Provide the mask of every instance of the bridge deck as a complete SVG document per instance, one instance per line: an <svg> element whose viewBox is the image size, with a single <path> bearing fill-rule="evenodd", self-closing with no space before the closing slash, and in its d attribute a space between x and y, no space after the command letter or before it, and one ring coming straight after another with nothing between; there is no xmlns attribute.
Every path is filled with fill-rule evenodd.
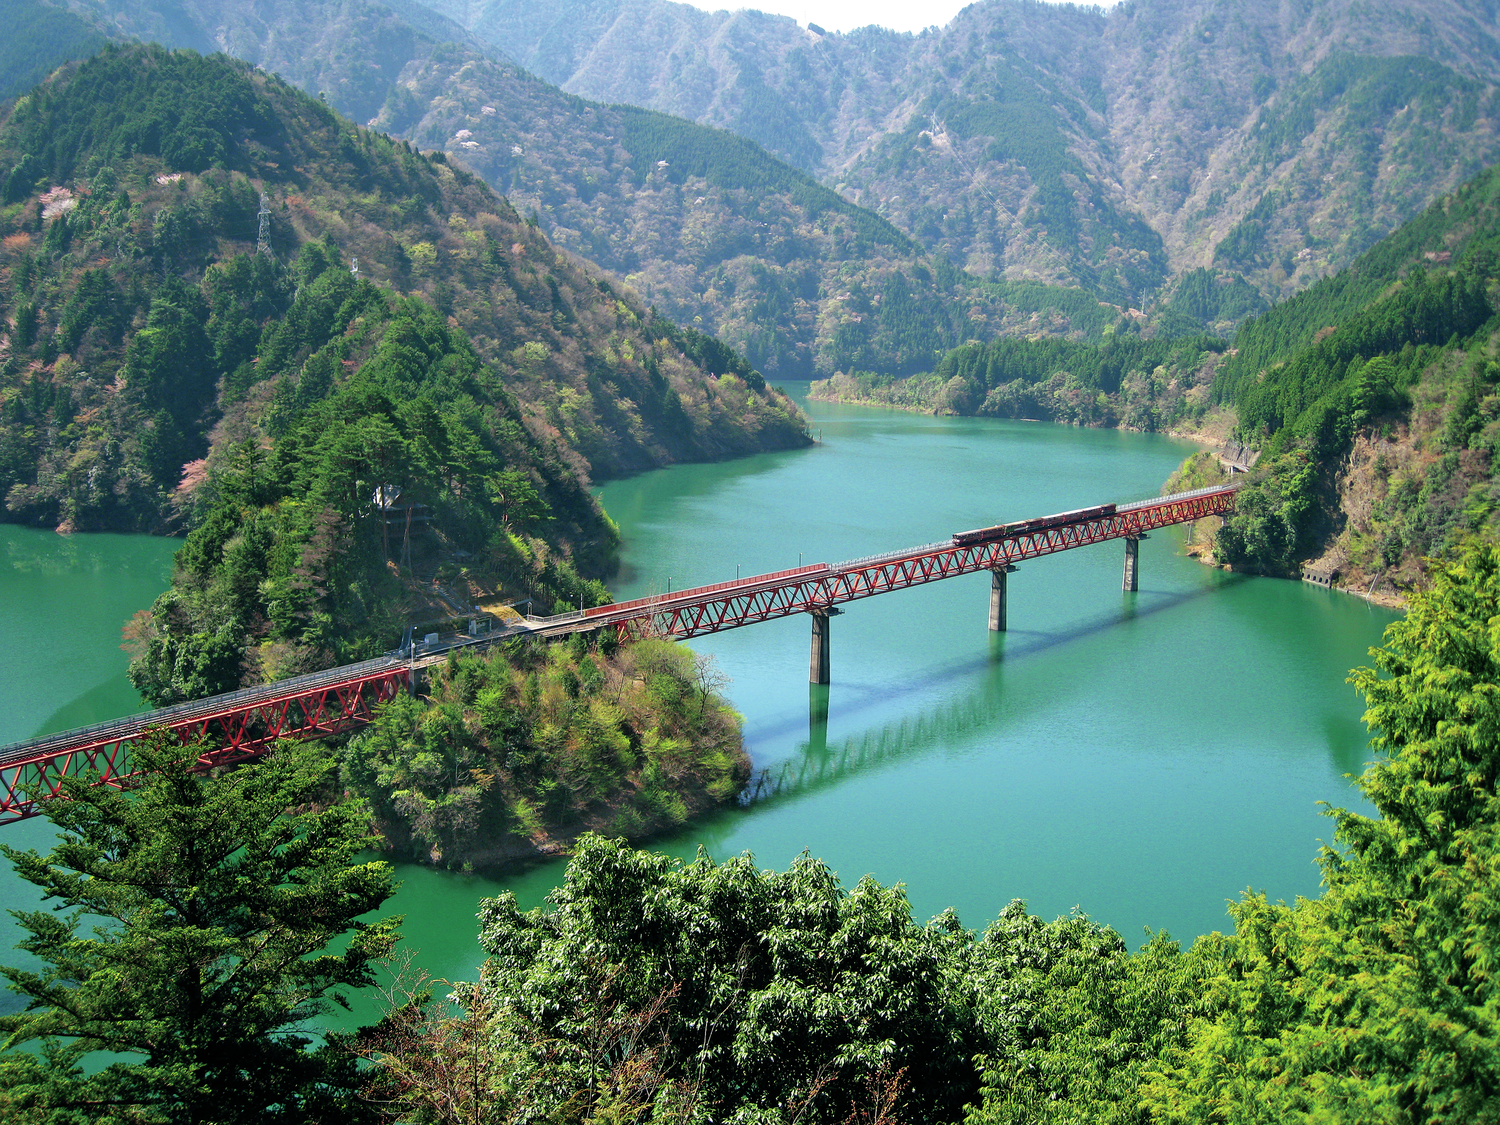
<svg viewBox="0 0 1500 1125"><path fill-rule="evenodd" d="M978 571L1001 569L1017 562L1112 539L1137 537L1152 529L1231 512L1238 483L1118 505L1111 511L962 545L949 540L831 564L819 563L524 622L480 638L454 637L411 659L389 656L41 737L0 748L0 824L37 814L37 802L59 795L61 778L97 770L103 783L122 785L129 776L129 745L152 729L165 728L186 742L205 738L213 747L199 759L206 768L258 756L281 738L315 737L353 729L370 722L376 707L406 688L412 671L444 660L453 649L482 648L520 636L552 637L613 627L622 639L652 634L682 639L800 613L823 611L845 602Z"/></svg>

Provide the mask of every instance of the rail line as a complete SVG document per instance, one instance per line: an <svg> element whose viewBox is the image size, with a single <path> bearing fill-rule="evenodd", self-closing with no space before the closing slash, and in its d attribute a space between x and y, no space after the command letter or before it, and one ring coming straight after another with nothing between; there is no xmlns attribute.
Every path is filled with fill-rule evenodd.
<svg viewBox="0 0 1500 1125"><path fill-rule="evenodd" d="M356 729L371 722L379 705L415 687L416 673L456 650L482 648L518 637L551 637L613 629L621 640L653 635L684 639L801 613L811 614L824 625L842 603L988 569L999 577L1019 562L1114 539L1137 541L1153 529L1232 512L1238 483L1128 503L1104 506L956 534L948 540L832 564L819 563L548 617L534 617L481 637L450 636L429 647L336 668L46 736L0 748L0 825L38 814L40 802L63 796L63 779L96 773L98 783L124 786L132 775L130 748L160 730L183 742L207 744L197 761L205 769L259 757L281 739L318 737Z"/></svg>

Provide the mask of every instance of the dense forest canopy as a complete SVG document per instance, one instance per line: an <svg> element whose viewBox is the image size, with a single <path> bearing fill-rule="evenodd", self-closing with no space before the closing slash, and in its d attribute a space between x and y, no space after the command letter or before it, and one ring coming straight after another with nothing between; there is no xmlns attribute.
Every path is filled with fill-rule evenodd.
<svg viewBox="0 0 1500 1125"><path fill-rule="evenodd" d="M591 647L580 633L561 643L513 641L486 654L456 656L432 674L425 700L403 695L382 707L373 726L350 739L340 752L340 779L346 791L366 801L385 850L402 857L458 869L493 869L551 854L588 830L636 840L674 828L738 797L751 772L749 758L741 743L739 719L720 692L728 681L709 657L659 639L645 639L618 649L607 636Z"/></svg>

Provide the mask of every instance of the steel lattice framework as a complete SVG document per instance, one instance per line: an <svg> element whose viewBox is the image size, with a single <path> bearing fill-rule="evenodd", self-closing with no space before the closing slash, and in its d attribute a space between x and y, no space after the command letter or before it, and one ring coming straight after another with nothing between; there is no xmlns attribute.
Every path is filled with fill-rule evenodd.
<svg viewBox="0 0 1500 1125"><path fill-rule="evenodd" d="M212 747L197 759L204 770L264 755L277 740L315 737L354 729L371 722L375 708L407 688L408 668L400 665L253 700L243 700L240 693L174 709L34 741L19 755L10 747L0 757L0 824L37 814L37 803L61 795L63 778L97 772L101 783L123 787L132 775L131 750L135 743L161 730L187 744L201 741Z"/></svg>
<svg viewBox="0 0 1500 1125"><path fill-rule="evenodd" d="M821 564L587 610L581 618L596 628L614 626L622 640L645 634L683 639L800 613L819 613L846 602L970 573L1001 569L1021 561L1114 539L1138 538L1151 530L1232 512L1237 486L1224 486L1121 507L1111 514L1019 533L967 546L944 543L836 565ZM579 631L578 615L555 628L558 633Z"/></svg>
<svg viewBox="0 0 1500 1125"><path fill-rule="evenodd" d="M614 628L622 641L647 634L683 639L801 613L826 614L842 603L975 572L1002 570L1018 562L1113 539L1139 538L1154 529L1233 511L1236 484L1119 506L1108 514L1054 517L1025 522L1037 526L964 545L950 541L838 564L821 563L548 618L536 618L489 638L456 640L446 648L482 647L517 636L551 637ZM262 756L277 740L316 737L351 730L371 722L377 707L407 689L415 669L444 659L446 649L409 662L382 658L0 748L0 824L36 815L39 802L62 796L62 779L97 772L99 783L123 787L132 776L131 747L163 729L186 744L201 742L211 747L197 761L204 769Z"/></svg>

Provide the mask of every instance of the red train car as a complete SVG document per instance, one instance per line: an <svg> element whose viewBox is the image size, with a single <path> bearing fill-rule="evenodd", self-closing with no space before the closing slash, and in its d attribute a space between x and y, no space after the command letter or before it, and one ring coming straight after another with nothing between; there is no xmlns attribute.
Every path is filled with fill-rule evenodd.
<svg viewBox="0 0 1500 1125"><path fill-rule="evenodd" d="M952 534L952 542L958 546L968 546L1022 534L1114 515L1117 506L1112 503L1062 513Z"/></svg>

